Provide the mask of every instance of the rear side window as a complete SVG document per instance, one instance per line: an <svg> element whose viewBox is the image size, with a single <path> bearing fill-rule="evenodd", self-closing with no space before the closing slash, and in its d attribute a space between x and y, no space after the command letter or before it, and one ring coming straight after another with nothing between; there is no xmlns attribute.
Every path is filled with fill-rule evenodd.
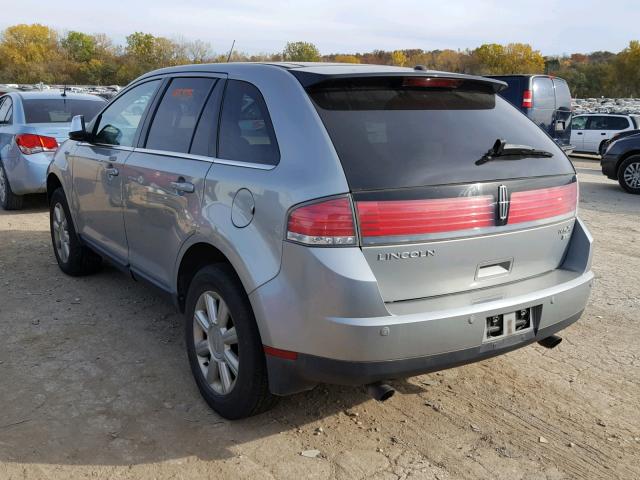
<svg viewBox="0 0 640 480"><path fill-rule="evenodd" d="M610 117L604 117L605 121L605 130L622 130L630 127L629 120L625 117L620 117L612 116Z"/></svg>
<svg viewBox="0 0 640 480"><path fill-rule="evenodd" d="M9 111L12 110L12 102L9 96L4 98L0 99L0 124L10 123L6 120L9 116Z"/></svg>
<svg viewBox="0 0 640 480"><path fill-rule="evenodd" d="M225 92L222 109L219 136L219 148L218 157L224 159L268 165L277 165L279 161L279 151L270 117L264 100L257 88L248 82L233 80L228 80Z"/></svg>
<svg viewBox="0 0 640 480"><path fill-rule="evenodd" d="M573 170L569 162L552 140L524 115L484 84L467 81L449 86L421 87L413 77L375 77L331 80L307 88L308 92L331 138L352 190L401 188L571 173ZM527 145L553 153L552 158L477 163L499 138L513 144Z"/></svg>
<svg viewBox="0 0 640 480"><path fill-rule="evenodd" d="M556 108L560 109L569 110L571 109L571 96L569 88L567 82L562 79L554 78L553 83L555 86L556 104Z"/></svg>
<svg viewBox="0 0 640 480"><path fill-rule="evenodd" d="M188 153L197 123L207 99L216 81L211 78L175 78L170 83L158 107L149 131L145 148L151 149L184 153Z"/></svg>
<svg viewBox="0 0 640 480"><path fill-rule="evenodd" d="M547 109L555 109L555 96L552 79L546 77L533 77L533 102L534 108Z"/></svg>
<svg viewBox="0 0 640 480"><path fill-rule="evenodd" d="M205 105L196 129L192 142L190 153L195 155L199 155L212 157L216 157L218 123L223 86L223 81L217 81Z"/></svg>
<svg viewBox="0 0 640 480"><path fill-rule="evenodd" d="M27 99L23 100L23 105L26 123L69 123L74 115L84 115L86 121L91 120L99 111L103 107L105 102L97 100L67 99L62 97L58 99Z"/></svg>

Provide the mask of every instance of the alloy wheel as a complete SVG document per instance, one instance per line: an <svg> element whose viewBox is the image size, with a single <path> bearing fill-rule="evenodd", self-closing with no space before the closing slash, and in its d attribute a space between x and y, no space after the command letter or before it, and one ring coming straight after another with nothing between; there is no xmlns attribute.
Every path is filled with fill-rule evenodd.
<svg viewBox="0 0 640 480"><path fill-rule="evenodd" d="M193 328L194 342L197 359L202 373L207 383L217 394L226 395L233 390L238 376L239 362L238 339L235 326L227 305L218 293L211 291L207 291L200 296L196 304L193 321Z"/></svg>
<svg viewBox="0 0 640 480"><path fill-rule="evenodd" d="M58 256L64 264L68 261L70 253L70 240L67 220L63 206L59 203L57 203L54 208L53 215L52 227L54 243Z"/></svg>
<svg viewBox="0 0 640 480"><path fill-rule="evenodd" d="M623 173L623 177L626 184L630 187L635 189L640 188L640 162L635 162L629 164L625 169Z"/></svg>

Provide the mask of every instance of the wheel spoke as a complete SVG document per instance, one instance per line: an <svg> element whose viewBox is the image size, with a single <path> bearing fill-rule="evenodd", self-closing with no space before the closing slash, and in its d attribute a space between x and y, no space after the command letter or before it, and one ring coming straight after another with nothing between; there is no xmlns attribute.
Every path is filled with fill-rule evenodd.
<svg viewBox="0 0 640 480"><path fill-rule="evenodd" d="M205 294L205 301L207 313L209 320L213 325L217 324L217 315L216 302L214 298L209 294Z"/></svg>
<svg viewBox="0 0 640 480"><path fill-rule="evenodd" d="M238 340L236 331L235 327L231 327L231 328L227 330L222 334L222 338L225 344L230 345L239 343L238 342Z"/></svg>
<svg viewBox="0 0 640 480"><path fill-rule="evenodd" d="M232 350L228 349L224 351L224 356L226 364L233 373L236 378L238 374L238 368L239 362L238 358Z"/></svg>
<svg viewBox="0 0 640 480"><path fill-rule="evenodd" d="M222 393L227 393L231 388L232 379L231 378L231 374L228 365L224 362L220 362L218 365L220 379L222 384Z"/></svg>
<svg viewBox="0 0 640 480"><path fill-rule="evenodd" d="M196 344L196 351L197 355L203 357L207 357L211 356L211 353L209 348L209 344L207 340L203 340Z"/></svg>
<svg viewBox="0 0 640 480"><path fill-rule="evenodd" d="M206 332L208 331L210 327L209 320L206 315L204 311L198 309L195 313L194 317L199 326L202 330Z"/></svg>
<svg viewBox="0 0 640 480"><path fill-rule="evenodd" d="M59 224L62 222L61 213L61 209L59 204L55 207L54 211L54 215L57 223Z"/></svg>
<svg viewBox="0 0 640 480"><path fill-rule="evenodd" d="M218 300L217 319L217 325L222 328L226 327L228 323L229 315L229 311L227 306L225 302L221 299Z"/></svg>
<svg viewBox="0 0 640 480"><path fill-rule="evenodd" d="M219 363L215 361L211 360L208 367L206 374L206 381L211 385L219 379Z"/></svg>
<svg viewBox="0 0 640 480"><path fill-rule="evenodd" d="M64 261L65 261L69 258L70 250L69 246L67 243L63 243Z"/></svg>

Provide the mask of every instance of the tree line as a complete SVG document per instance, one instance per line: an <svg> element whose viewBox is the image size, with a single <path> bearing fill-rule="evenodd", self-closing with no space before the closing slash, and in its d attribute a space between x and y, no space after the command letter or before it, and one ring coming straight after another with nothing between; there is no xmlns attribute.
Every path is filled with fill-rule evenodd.
<svg viewBox="0 0 640 480"><path fill-rule="evenodd" d="M390 51L376 50L367 53L345 54L338 53L322 55L316 46L307 42L288 42L280 52L251 55L242 52L216 53L209 43L198 40L171 39L137 31L127 36L124 45L115 44L106 34L89 34L77 31L59 32L47 26L39 24L22 24L7 27L0 36L0 83L47 83L60 84L123 85L149 70L182 64L236 61L314 61L380 64L406 66L423 65L430 69L481 75L520 73L546 73L559 76L567 80L575 97L640 97L640 41L631 41L627 48L617 53L602 51L586 54L579 53L553 57L545 57L530 45L521 43L501 44L484 44L474 49L460 50L434 50L410 49Z"/></svg>

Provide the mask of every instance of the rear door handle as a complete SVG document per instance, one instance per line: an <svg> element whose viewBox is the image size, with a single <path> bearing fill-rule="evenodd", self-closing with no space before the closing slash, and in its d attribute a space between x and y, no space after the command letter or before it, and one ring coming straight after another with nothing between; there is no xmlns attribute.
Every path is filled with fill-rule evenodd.
<svg viewBox="0 0 640 480"><path fill-rule="evenodd" d="M607 134L605 132L601 132L601 135L604 136Z"/></svg>
<svg viewBox="0 0 640 480"><path fill-rule="evenodd" d="M119 170L116 168L112 166L110 166L105 169L105 171L107 176L110 177L114 177L119 175Z"/></svg>
<svg viewBox="0 0 640 480"><path fill-rule="evenodd" d="M192 183L184 181L183 179L179 179L179 181L173 182L170 183L170 185L174 190L180 194L183 193L192 193L195 191L195 187Z"/></svg>
<svg viewBox="0 0 640 480"><path fill-rule="evenodd" d="M581 132L577 132L577 135L583 135L583 133Z"/></svg>

